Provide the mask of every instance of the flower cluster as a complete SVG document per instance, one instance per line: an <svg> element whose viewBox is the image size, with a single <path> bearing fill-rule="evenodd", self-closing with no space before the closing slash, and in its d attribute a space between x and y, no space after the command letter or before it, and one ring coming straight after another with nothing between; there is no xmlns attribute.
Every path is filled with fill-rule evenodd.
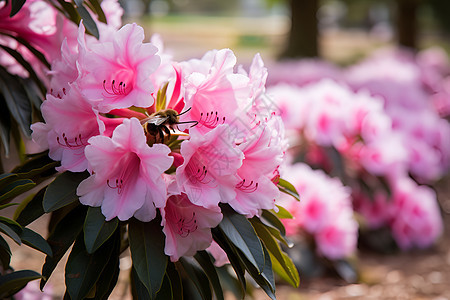
<svg viewBox="0 0 450 300"><path fill-rule="evenodd" d="M73 49L77 47L77 36L78 26L66 18L57 8L47 1L41 0L27 0L17 14L10 18L13 1L0 1L0 28L2 32L0 39L0 44L17 52L33 67L37 74L44 83L48 84L48 68L24 45L17 41L25 41L30 45L43 54L47 61L51 62L58 59L71 59L67 52L61 52L61 44L64 43L64 48ZM106 0L101 2L101 6L104 12L108 25L95 20L101 36L107 36L107 33L118 28L121 24L121 19L123 11L117 0ZM6 67L9 72L24 77L29 77L28 71L23 68L5 49L0 49L0 65Z"/></svg>
<svg viewBox="0 0 450 300"><path fill-rule="evenodd" d="M358 225L354 219L349 188L344 186L337 178L331 178L320 170L312 170L308 165L301 163L297 163L286 168L286 177L301 193L301 203L291 201L285 206L293 215L294 219L283 219L283 223L286 228L286 235L295 237L300 234L308 234L313 235L318 253L332 260L346 258L355 252L357 243Z"/></svg>
<svg viewBox="0 0 450 300"><path fill-rule="evenodd" d="M98 40L88 38L81 24L76 47L62 46L62 58L52 64L52 77L49 92L41 108L45 123L32 124L33 140L43 147L47 147L51 158L62 163L58 171L87 172L91 175L79 184L77 191L81 204L100 207L107 221L116 217L123 222L133 217L146 223L160 215L165 237L165 252L174 261L185 255L191 255L210 246L212 240L211 229L219 224L222 219L220 203L228 204L237 212L248 217L259 216L262 209L273 209L279 193L276 183L278 179L278 168L282 162L286 146L281 118L274 114L272 103L265 95L265 83L267 72L259 55L255 57L248 73L242 67L236 68L236 58L230 49L209 51L202 58L181 62L173 62L170 56L165 54L157 37L152 39L153 43L144 43L144 30L136 24L127 24L117 31L112 30Z"/></svg>
<svg viewBox="0 0 450 300"><path fill-rule="evenodd" d="M384 226L390 227L399 246L405 249L413 247L427 247L442 233L442 222L435 194L427 188L409 180L410 173L418 180L429 182L437 179L445 173L448 168L448 139L444 138L450 129L448 122L439 118L433 109L418 100L415 106L413 99L407 106L407 100L397 99L397 106L390 97L403 95L401 90L408 90L405 84L402 89L382 89L393 83L395 78L390 79L391 84L385 84L381 82L382 75L378 75L381 81L368 87L369 91L377 87L386 94L373 96L366 90L352 91L349 87L328 79L300 87L284 84L279 84L268 88L268 93L273 94L279 108L279 113L284 120L287 128L297 138L290 154L298 155L300 149L306 162L330 172L346 174L343 178L352 189L355 210L364 216L368 225L372 228ZM405 208L410 207L420 215L421 221L428 232L427 239L422 238L412 230L411 223L405 221L410 219L411 210ZM360 67L355 66L352 72L354 78L362 81L371 74L367 69L356 72ZM417 201L415 195L419 190L423 197L422 201ZM381 67L379 63L373 65L373 73ZM336 161L335 153L340 156L341 166ZM330 155L330 147L338 151ZM419 93L412 93L410 97L418 97ZM397 200L400 196L403 200L401 206ZM404 70L405 77L410 74L409 70ZM403 76L394 76L399 81ZM388 195L387 188L391 191L392 196ZM299 188L300 195L305 192ZM399 186L399 182L408 182Z"/></svg>

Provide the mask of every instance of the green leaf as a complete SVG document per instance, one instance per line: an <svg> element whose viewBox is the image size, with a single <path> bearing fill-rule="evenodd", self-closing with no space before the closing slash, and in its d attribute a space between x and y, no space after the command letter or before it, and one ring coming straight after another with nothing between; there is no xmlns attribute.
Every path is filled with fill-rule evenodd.
<svg viewBox="0 0 450 300"><path fill-rule="evenodd" d="M131 284L131 288L133 299L142 300L150 300L152 299L149 294L148 290L139 278L134 266L131 269L130 278Z"/></svg>
<svg viewBox="0 0 450 300"><path fill-rule="evenodd" d="M0 231L7 235L8 236L12 239L19 245L21 245L21 241L20 237L11 227L6 224L2 223L0 223Z"/></svg>
<svg viewBox="0 0 450 300"><path fill-rule="evenodd" d="M117 242L118 236L116 233L115 238L111 239L107 242L94 253L92 254L87 253L85 248L83 236L80 234L77 239L68 258L65 270L65 280L67 291L72 300L85 299L95 285L105 267L110 259L113 252L117 252L117 250L120 245ZM115 247L116 251L113 251Z"/></svg>
<svg viewBox="0 0 450 300"><path fill-rule="evenodd" d="M234 246L228 239L223 232L216 227L211 230L214 239L220 247L224 250L237 277L240 289L240 295L244 295L247 287L246 284L245 274L245 270L243 265L238 255L237 254L237 250Z"/></svg>
<svg viewBox="0 0 450 300"><path fill-rule="evenodd" d="M23 163L23 164L16 167L11 172L17 174L20 178L27 179L33 179L36 175L52 169L54 168L55 161L51 159L48 155L48 150L40 153L36 154L30 159ZM57 170L52 170L54 172L49 174L48 176L55 174Z"/></svg>
<svg viewBox="0 0 450 300"><path fill-rule="evenodd" d="M241 256L242 261L246 267L249 273L255 281L266 293L272 300L276 300L275 294L275 284L274 280L271 260L270 255L267 251L265 247L263 247L265 259L265 266L264 270L260 273L256 269L248 260L245 256Z"/></svg>
<svg viewBox="0 0 450 300"><path fill-rule="evenodd" d="M42 274L44 277L41 281L40 285L41 289L45 286L46 282L61 259L73 243L82 230L87 208L84 206L78 206L66 215L61 221L57 223L53 231L48 238L47 241L51 248L53 253L53 257L46 256L45 262L42 269Z"/></svg>
<svg viewBox="0 0 450 300"><path fill-rule="evenodd" d="M42 205L44 195L47 187L42 188L31 200L22 207L22 203L16 211L15 215L17 214L16 220L20 225L24 226L28 225L37 219L44 214L44 211Z"/></svg>
<svg viewBox="0 0 450 300"><path fill-rule="evenodd" d="M2 264L2 268L3 270L7 270L9 267L10 262L11 258L11 253L12 255L10 248L8 244L3 237L0 236L0 261Z"/></svg>
<svg viewBox="0 0 450 300"><path fill-rule="evenodd" d="M42 277L39 273L29 270L21 270L1 276L0 277L0 299L4 299L11 296L23 288L30 281L38 279Z"/></svg>
<svg viewBox="0 0 450 300"><path fill-rule="evenodd" d="M116 285L119 276L120 270L119 266L120 244L120 230L117 230L116 237L112 237L115 239L115 244L111 247L113 247L113 251L111 254L110 258L105 267L96 284L96 289L95 298L98 299L107 300Z"/></svg>
<svg viewBox="0 0 450 300"><path fill-rule="evenodd" d="M0 203L4 203L25 192L31 189L36 185L32 180L26 179L19 179L21 180L17 180L10 184L0 191Z"/></svg>
<svg viewBox="0 0 450 300"><path fill-rule="evenodd" d="M261 217L271 225L279 230L282 235L285 236L286 234L285 228L281 221L279 219L274 212L267 210L263 210Z"/></svg>
<svg viewBox="0 0 450 300"><path fill-rule="evenodd" d="M12 17L20 11L20 10L23 6L25 4L26 0L11 0L11 8L10 17Z"/></svg>
<svg viewBox="0 0 450 300"><path fill-rule="evenodd" d="M76 5L76 9L80 16L83 21L83 23L88 31L94 36L98 39L99 39L99 32L96 24L94 20L88 11L83 5L83 1L79 0L75 0Z"/></svg>
<svg viewBox="0 0 450 300"><path fill-rule="evenodd" d="M282 270L278 269L277 270L280 276L294 287L298 287L300 280L298 272L293 263L289 258L281 249L279 245L268 229L260 220L255 217L251 220L254 227L258 235L261 239L270 254L271 260L273 264L279 264Z"/></svg>
<svg viewBox="0 0 450 300"><path fill-rule="evenodd" d="M253 227L246 217L235 212L228 207L224 206L222 210L223 218L219 226L220 229L235 246L242 251L242 252L260 273L264 268L264 255L261 243Z"/></svg>
<svg viewBox="0 0 450 300"><path fill-rule="evenodd" d="M106 17L102 8L101 7L100 3L96 0L88 0L88 1L93 9L93 11L97 14L99 22L107 23Z"/></svg>
<svg viewBox="0 0 450 300"><path fill-rule="evenodd" d="M60 175L51 183L49 185L45 193L43 201L43 208L46 213L51 212L70 204L78 200L79 199L76 193L77 188L81 181L85 179L89 176L89 172L78 173L74 173L67 171Z"/></svg>
<svg viewBox="0 0 450 300"><path fill-rule="evenodd" d="M207 300L212 299L212 293L208 278L204 272L200 268L195 265L193 260L189 257L181 257L179 261L180 261L183 268L186 273L188 278L194 285L201 296L202 300Z"/></svg>
<svg viewBox="0 0 450 300"><path fill-rule="evenodd" d="M219 276L220 280L220 281L224 287L225 290L228 291L232 292L236 299L244 299L245 294L243 292L240 284L236 277L230 274L228 270L228 266L225 266L217 268L217 272Z"/></svg>
<svg viewBox="0 0 450 300"><path fill-rule="evenodd" d="M80 22L81 19L79 14L72 3L71 2L67 2L63 0L57 0L58 4L59 2L60 7L59 7L55 5L53 6L56 8L66 15L67 18L69 19L78 26Z"/></svg>
<svg viewBox="0 0 450 300"><path fill-rule="evenodd" d="M5 173L1 175L0 176L0 190L2 190L9 185L20 178L18 176L17 174L9 173Z"/></svg>
<svg viewBox="0 0 450 300"><path fill-rule="evenodd" d="M278 211L274 211L276 215L279 219L293 219L293 217L291 213L283 207L277 205L277 207Z"/></svg>
<svg viewBox="0 0 450 300"><path fill-rule="evenodd" d="M19 203L7 203L9 204L0 205L0 210L5 209L5 208L17 205L19 205ZM19 224L18 224L19 226L21 225Z"/></svg>
<svg viewBox="0 0 450 300"><path fill-rule="evenodd" d="M4 98L2 93L0 93L0 133L1 141L4 147L5 153L5 157L7 158L9 157L10 141L11 123L11 119L9 111L6 102L5 98Z"/></svg>
<svg viewBox="0 0 450 300"><path fill-rule="evenodd" d="M349 283L356 283L358 279L358 273L354 265L353 265L347 260L341 259L332 262L335 269L339 276Z"/></svg>
<svg viewBox="0 0 450 300"><path fill-rule="evenodd" d="M175 266L175 264L170 261L169 260L166 270L166 275L169 279L171 284L172 291L172 295L173 299L180 300L184 299L183 298L183 288L181 278L179 273Z"/></svg>
<svg viewBox="0 0 450 300"><path fill-rule="evenodd" d="M170 300L174 299L173 296L173 290L172 285L170 279L167 274L165 274L161 287L159 291L156 295L155 300Z"/></svg>
<svg viewBox="0 0 450 300"><path fill-rule="evenodd" d="M217 272L215 267L212 261L211 262L211 258L207 252L203 250L204 251L198 251L194 257L200 265L204 271L206 275L207 276L216 296L216 299L220 300L224 300L223 292Z"/></svg>
<svg viewBox="0 0 450 300"><path fill-rule="evenodd" d="M300 201L300 197L299 194L293 185L287 181L281 178L279 178L278 187L280 191L289 195L293 197L297 200Z"/></svg>
<svg viewBox="0 0 450 300"><path fill-rule="evenodd" d="M129 237L130 249L134 267L136 268L136 272L140 280L147 289L151 298L154 298L161 286L167 265L168 257L164 254L165 238L161 228L159 218L158 218L146 223L133 219L129 222Z"/></svg>
<svg viewBox="0 0 450 300"><path fill-rule="evenodd" d="M88 211L84 225L84 239L86 247L88 253L92 253L96 251L102 244L110 238L115 231L119 223L117 218L107 222L104 216L101 211L101 207L89 207Z"/></svg>
<svg viewBox="0 0 450 300"><path fill-rule="evenodd" d="M53 256L51 248L47 242L42 236L35 232L27 228L23 228L23 230L20 236L21 239L23 243L49 256Z"/></svg>

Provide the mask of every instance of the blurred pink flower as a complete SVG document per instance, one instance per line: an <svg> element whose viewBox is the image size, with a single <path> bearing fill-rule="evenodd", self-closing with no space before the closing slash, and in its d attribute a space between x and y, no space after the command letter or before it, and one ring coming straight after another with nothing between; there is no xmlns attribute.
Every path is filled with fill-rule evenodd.
<svg viewBox="0 0 450 300"><path fill-rule="evenodd" d="M85 152L90 165L92 175L80 183L76 193L80 196L80 202L85 205L94 206L100 206L107 220L117 217L121 220L127 220L133 216L142 221L147 222L153 219L156 214L156 208L164 207L167 195L167 190L162 175L172 164L174 158L169 156L170 150L165 144L156 144L151 147L147 146L144 131L138 119L133 118L125 120L115 129L111 138L103 136L92 137L89 141L90 145L86 147Z"/></svg>
<svg viewBox="0 0 450 300"><path fill-rule="evenodd" d="M413 181L406 177L398 179L395 183L393 199L394 203L395 217L391 222L392 233L400 248L404 249L419 248L425 248L431 246L442 233L443 229L442 218L436 198L435 192L426 186L419 186Z"/></svg>
<svg viewBox="0 0 450 300"><path fill-rule="evenodd" d="M207 250L214 258L215 259L214 264L217 267L221 267L229 263L229 261L226 253L214 240L209 247L208 246Z"/></svg>

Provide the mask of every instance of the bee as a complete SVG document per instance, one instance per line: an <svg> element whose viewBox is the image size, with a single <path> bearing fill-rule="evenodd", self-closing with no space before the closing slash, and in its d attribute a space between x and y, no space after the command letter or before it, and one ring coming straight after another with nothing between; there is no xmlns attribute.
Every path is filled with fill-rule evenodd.
<svg viewBox="0 0 450 300"><path fill-rule="evenodd" d="M155 143L164 143L165 136L167 136L167 141L171 136L171 129L175 134L175 126L179 124L183 124L194 123L191 127L196 125L199 123L196 121L192 121L180 122L178 117L188 112L192 108L190 108L185 111L179 114L176 110L170 109L162 110L152 114L147 118L141 120L141 124L143 127L148 141Z"/></svg>

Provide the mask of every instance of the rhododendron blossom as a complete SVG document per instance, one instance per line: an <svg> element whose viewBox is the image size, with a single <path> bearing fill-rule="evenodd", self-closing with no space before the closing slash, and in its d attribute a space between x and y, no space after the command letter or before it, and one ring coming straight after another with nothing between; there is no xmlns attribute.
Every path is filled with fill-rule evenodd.
<svg viewBox="0 0 450 300"><path fill-rule="evenodd" d="M209 51L200 59L174 63L171 56L165 53L160 39L153 37L154 44L144 42L143 29L135 24L126 25L118 30L108 28L108 34L95 41L86 35L81 23L76 46L70 46L68 41L62 44L62 56L52 64L51 87L42 107L45 123L33 124L33 140L43 148L49 148L51 158L61 161L60 171L89 172L89 176L78 185L77 194L82 204L100 208L107 221L117 217L120 221L126 221L133 217L144 222L159 220L165 235L165 253L174 261L208 248L212 242L211 228L216 227L222 219L221 205L229 205L238 213L248 217L260 216L264 209L273 209L280 193L277 184L286 146L283 124L280 117L275 115L274 106L265 106L264 101L272 101L265 94L266 69L259 55L255 57L248 73L240 66L236 66L236 58L230 49Z"/></svg>

